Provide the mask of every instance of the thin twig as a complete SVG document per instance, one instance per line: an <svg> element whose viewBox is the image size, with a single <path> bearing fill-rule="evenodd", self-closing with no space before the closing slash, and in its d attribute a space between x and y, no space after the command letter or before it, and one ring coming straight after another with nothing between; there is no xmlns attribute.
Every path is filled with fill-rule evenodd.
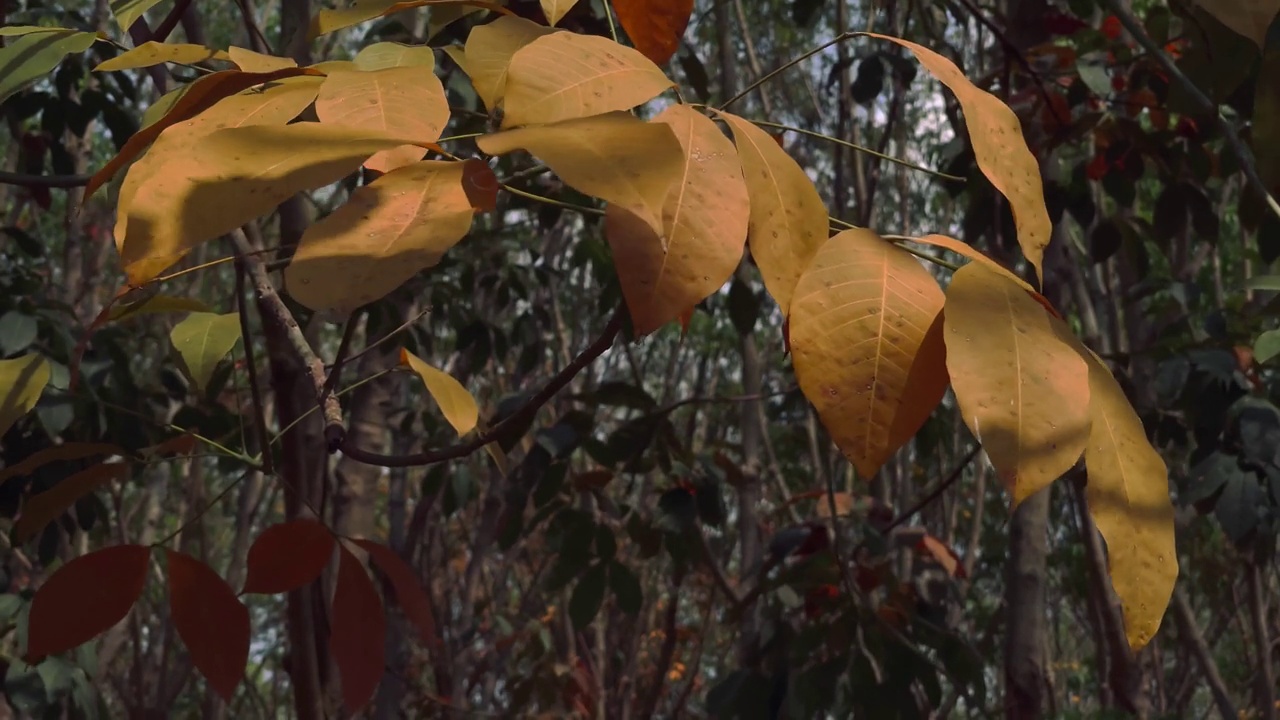
<svg viewBox="0 0 1280 720"><path fill-rule="evenodd" d="M237 258L235 266L236 296L243 342L245 350L245 361L254 412L254 422L259 440L259 450L263 474L274 475L274 470L269 435L267 430L264 406L257 374L256 362L245 299L245 279L246 271L243 258Z"/></svg>
<svg viewBox="0 0 1280 720"><path fill-rule="evenodd" d="M151 40L157 42L165 42L169 36L177 26L191 4L192 0L177 0L168 15L161 22L151 33Z"/></svg>
<svg viewBox="0 0 1280 720"><path fill-rule="evenodd" d="M0 171L0 184L34 188L38 187L45 188L60 188L64 189L81 187L86 186L92 176L86 174L68 175L38 175Z"/></svg>
<svg viewBox="0 0 1280 720"><path fill-rule="evenodd" d="M353 313L347 320L343 335L335 355L333 363L325 367L330 368L328 376L322 389L322 395L326 397L332 393L340 378L358 321L357 313Z"/></svg>

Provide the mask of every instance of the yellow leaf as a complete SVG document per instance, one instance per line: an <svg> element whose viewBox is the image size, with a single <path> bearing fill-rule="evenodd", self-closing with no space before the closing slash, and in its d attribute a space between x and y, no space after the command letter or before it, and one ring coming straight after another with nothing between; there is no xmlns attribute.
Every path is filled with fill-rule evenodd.
<svg viewBox="0 0 1280 720"><path fill-rule="evenodd" d="M1261 48L1265 48L1268 29L1280 11L1280 0L1198 0L1198 4L1233 31L1249 39Z"/></svg>
<svg viewBox="0 0 1280 720"><path fill-rule="evenodd" d="M393 42L379 42L365 47L354 57L354 63L357 69L365 71L372 71L395 67L404 67L411 66L421 68L424 73L431 73L435 66L433 49L427 46L402 44Z"/></svg>
<svg viewBox="0 0 1280 720"><path fill-rule="evenodd" d="M195 147L206 134L223 128L256 125L283 125L293 119L313 102L322 81L321 77L300 77L288 79L259 91L248 91L222 99L191 119L171 125L160 136L142 159L130 167L120 188L117 201L117 218L114 230L117 249L122 255L133 198L139 188L159 182L157 175L164 171L168 158L182 157L195 152Z"/></svg>
<svg viewBox="0 0 1280 720"><path fill-rule="evenodd" d="M284 69L297 67L296 61L290 58L280 57L260 53L247 49L233 46L228 49L229 58L242 70L246 72L263 73L272 72Z"/></svg>
<svg viewBox="0 0 1280 720"><path fill-rule="evenodd" d="M286 287L293 298L311 309L349 312L386 295L419 272L437 264L446 251L467 235L474 213L463 183L467 174L492 173L482 160L472 159L464 162L426 161L399 168L354 191L349 201L305 232L292 261L285 273Z"/></svg>
<svg viewBox="0 0 1280 720"><path fill-rule="evenodd" d="M727 122L733 131L750 199L750 226L748 240L752 256L759 268L767 290L778 304L786 317L789 313L792 294L801 275L829 236L825 205L808 175L770 136L751 123L735 115L721 112L720 116Z"/></svg>
<svg viewBox="0 0 1280 720"><path fill-rule="evenodd" d="M179 43L172 44L152 41L148 41L139 46L101 63L93 69L96 73L148 67L169 62L192 64L215 60L229 61L230 58L226 52L200 45Z"/></svg>
<svg viewBox="0 0 1280 720"><path fill-rule="evenodd" d="M626 113L618 112L563 122L502 132L477 138L477 147L490 155L502 155L517 149L526 150L548 165L567 184L583 193L602 199L634 214L657 233L663 233L663 208L669 191L684 166L684 152L669 125L644 122Z"/></svg>
<svg viewBox="0 0 1280 720"><path fill-rule="evenodd" d="M1146 645L1158 630L1179 573L1175 542L1174 513L1170 498L1166 466L1157 451L1149 444L1142 423L1117 382L1102 361L1081 345L1079 349L1088 364L1092 425L1084 457L1087 470L1086 501L1092 517L1106 543L1110 578L1121 601L1129 645L1136 652Z"/></svg>
<svg viewBox="0 0 1280 720"><path fill-rule="evenodd" d="M741 260L747 231L747 190L733 145L710 119L685 105L673 105L652 121L669 126L683 149L683 167L663 206L663 232L661 236L632 213L611 205L606 212L606 233L637 336L646 334L675 319L726 283Z"/></svg>
<svg viewBox="0 0 1280 720"><path fill-rule="evenodd" d="M478 407L472 395L454 378L448 374L431 366L407 350L401 349L401 363L410 367L425 383L429 393L438 404L447 421L453 426L460 436L464 436L476 426L478 419Z"/></svg>
<svg viewBox="0 0 1280 720"><path fill-rule="evenodd" d="M493 111L502 100L508 79L508 71L514 54L529 43L555 31L523 18L503 16L491 23L473 28L469 34L460 60L456 52L449 52L471 79L474 88L489 110Z"/></svg>
<svg viewBox="0 0 1280 720"><path fill-rule="evenodd" d="M199 312L191 314L174 326L170 333L171 342L179 354L197 390L203 393L217 366L241 338L240 313L222 314Z"/></svg>
<svg viewBox="0 0 1280 720"><path fill-rule="evenodd" d="M455 3L437 6L430 9L426 31L423 37L424 42L429 42L447 26L469 15L482 11L483 8Z"/></svg>
<svg viewBox="0 0 1280 720"><path fill-rule="evenodd" d="M1024 280L979 250L968 244L950 237L936 234L928 236L910 239L914 242L943 248L980 263L985 267L1009 279L1022 288L1055 317L1060 317L1059 313L1045 297Z"/></svg>
<svg viewBox="0 0 1280 720"><path fill-rule="evenodd" d="M156 181L134 185L123 237L122 261L133 287L151 280L195 246L229 232L270 211L295 193L328 185L357 169L369 156L381 150L411 143L413 139L379 134L366 129L308 123L297 123L281 127L261 125L221 129L203 136L184 153L151 151L147 157ZM132 170L124 181L128 185L133 175Z"/></svg>
<svg viewBox="0 0 1280 720"><path fill-rule="evenodd" d="M512 13L499 3L482 0L357 0L348 7L336 9L321 9L313 18L310 30L310 39L366 21L415 8L427 6L445 7L452 6L462 6L480 8L508 15Z"/></svg>
<svg viewBox="0 0 1280 720"><path fill-rule="evenodd" d="M871 476L917 432L944 395L948 381L941 315L945 297L936 280L916 258L865 228L841 231L824 244L796 285L789 321L789 336L796 378L834 440L864 479Z"/></svg>
<svg viewBox="0 0 1280 720"><path fill-rule="evenodd" d="M600 36L558 32L535 39L514 53L509 66L503 105L503 128L525 125L550 123L633 108L659 95L673 84L653 62L637 51Z"/></svg>
<svg viewBox="0 0 1280 720"><path fill-rule="evenodd" d="M1085 449L1090 430L1088 368L1068 332L1065 337L1046 310L1014 282L979 263L970 263L955 272L946 294L945 317L946 364L964 422L983 445L1015 505L1049 485L1074 465Z"/></svg>
<svg viewBox="0 0 1280 720"><path fill-rule="evenodd" d="M160 2L160 0L110 0L109 5L111 10L122 30L127 34L129 30L136 21L143 16L146 11Z"/></svg>
<svg viewBox="0 0 1280 720"><path fill-rule="evenodd" d="M42 356L35 354L27 354L19 357L0 361L0 436L6 433L18 419L31 410L38 401L51 376L51 367Z"/></svg>
<svg viewBox="0 0 1280 720"><path fill-rule="evenodd" d="M315 102L317 116L322 123L353 128L362 128L428 143L438 139L450 116L447 98L439 79L426 67L411 65L368 71L336 71L330 74L321 87ZM422 158L426 151L420 145L377 154L364 164L371 169L384 173Z"/></svg>
<svg viewBox="0 0 1280 720"><path fill-rule="evenodd" d="M577 4L577 0L541 0L541 6L548 20L548 24L554 26Z"/></svg>
<svg viewBox="0 0 1280 720"><path fill-rule="evenodd" d="M868 32L871 37L888 40L909 49L927 70L952 91L961 105L978 166L995 187L1008 199L1017 230L1018 240L1025 256L1035 269L1038 280L1043 287L1043 255L1052 235L1052 224L1045 204L1042 179L1038 163L1027 147L1018 118L1008 106L993 95L977 87L948 59L920 45L902 39Z"/></svg>
<svg viewBox="0 0 1280 720"><path fill-rule="evenodd" d="M89 494L108 482L127 477L130 465L123 462L110 462L91 466L63 479L50 489L30 497L23 504L21 514L14 526L14 540L19 543L24 543L57 518L79 499Z"/></svg>

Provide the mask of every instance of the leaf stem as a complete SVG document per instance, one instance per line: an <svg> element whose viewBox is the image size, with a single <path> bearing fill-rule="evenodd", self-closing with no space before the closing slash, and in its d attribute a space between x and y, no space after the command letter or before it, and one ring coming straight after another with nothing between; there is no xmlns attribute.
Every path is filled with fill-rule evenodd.
<svg viewBox="0 0 1280 720"><path fill-rule="evenodd" d="M789 131L828 141L878 158L911 169L915 170L947 180L965 182L966 178L927 168L877 151L872 149L819 132L768 121L753 119L747 120L756 125Z"/></svg>
<svg viewBox="0 0 1280 720"><path fill-rule="evenodd" d="M539 195L515 188L505 183L500 183L502 188L515 195L546 204L557 206L578 211L587 214L600 216L604 215L604 211L598 209L557 200L545 196Z"/></svg>
<svg viewBox="0 0 1280 720"><path fill-rule="evenodd" d="M774 70L765 74L750 84L740 92L722 104L719 109L724 110L774 77L809 58L834 45L864 33L851 31L843 33L805 53L791 60Z"/></svg>

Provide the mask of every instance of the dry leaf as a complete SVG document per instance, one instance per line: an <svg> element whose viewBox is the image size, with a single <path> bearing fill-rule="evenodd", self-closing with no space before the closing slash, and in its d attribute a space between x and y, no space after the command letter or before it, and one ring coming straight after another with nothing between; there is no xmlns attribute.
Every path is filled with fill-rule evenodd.
<svg viewBox="0 0 1280 720"><path fill-rule="evenodd" d="M658 65L666 64L677 50L689 22L694 5L693 0L611 0L619 22L625 30L628 37L640 52Z"/></svg>
<svg viewBox="0 0 1280 720"><path fill-rule="evenodd" d="M554 26L576 5L578 0L540 0L541 6L548 21L548 25Z"/></svg>

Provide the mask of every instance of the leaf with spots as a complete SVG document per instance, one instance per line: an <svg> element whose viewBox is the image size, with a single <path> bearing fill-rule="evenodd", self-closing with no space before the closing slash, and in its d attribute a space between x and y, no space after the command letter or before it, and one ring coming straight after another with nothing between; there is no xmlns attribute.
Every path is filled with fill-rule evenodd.
<svg viewBox="0 0 1280 720"><path fill-rule="evenodd" d="M316 113L321 123L346 127L370 129L388 135L416 140L420 143L377 153L364 164L367 168L384 173L421 160L425 153L422 143L435 143L450 118L448 103L442 84L429 68L418 65L404 65L372 70L332 71L320 88L315 104Z"/></svg>
<svg viewBox="0 0 1280 720"><path fill-rule="evenodd" d="M789 332L795 372L802 390L814 405L831 436L863 478L869 478L917 432L944 395L948 382L942 327L943 291L918 259L867 229L843 231L825 242L799 280L791 306Z"/></svg>
<svg viewBox="0 0 1280 720"><path fill-rule="evenodd" d="M168 62L187 64L194 64L213 60L230 61L230 57L226 52L205 46L185 43L166 43L149 41L101 63L93 69L96 73L149 67Z"/></svg>
<svg viewBox="0 0 1280 720"><path fill-rule="evenodd" d="M504 16L491 23L475 27L468 36L459 63L470 78L475 89L487 108L492 111L498 107L505 94L509 70L514 53L539 38L555 31L524 18ZM451 53L457 61L458 56Z"/></svg>

